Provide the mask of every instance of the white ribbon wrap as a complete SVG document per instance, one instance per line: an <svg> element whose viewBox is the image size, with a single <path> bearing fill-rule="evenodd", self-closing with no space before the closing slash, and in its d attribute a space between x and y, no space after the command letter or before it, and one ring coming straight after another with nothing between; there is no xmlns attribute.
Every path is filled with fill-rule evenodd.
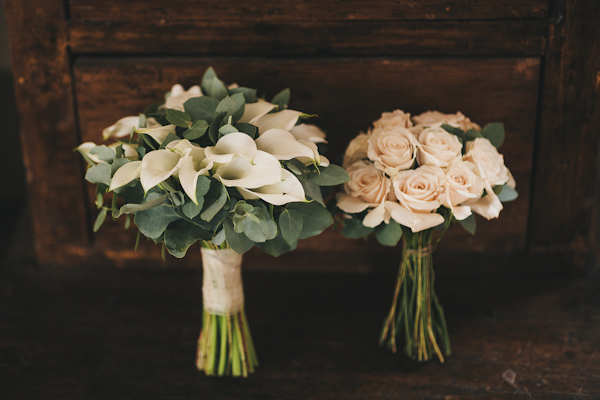
<svg viewBox="0 0 600 400"><path fill-rule="evenodd" d="M228 249L212 250L214 249L201 248L203 268L203 303L204 309L213 314L233 315L243 309L244 299L241 272L242 255L237 254L234 250Z"/></svg>

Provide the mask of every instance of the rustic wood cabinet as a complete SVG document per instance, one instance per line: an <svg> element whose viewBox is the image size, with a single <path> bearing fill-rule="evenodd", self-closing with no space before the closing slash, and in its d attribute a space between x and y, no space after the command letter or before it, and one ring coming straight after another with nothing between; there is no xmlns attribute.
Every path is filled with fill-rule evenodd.
<svg viewBox="0 0 600 400"><path fill-rule="evenodd" d="M213 66L224 81L255 87L270 96L288 86L292 91L291 107L319 115L314 121L328 133L330 159L340 155L348 141L385 111L400 108L415 114L432 108L451 113L459 110L481 125L495 121L505 122L507 137L502 152L517 181L520 198L506 205L499 221L479 220L477 236L472 237L455 226L443 243L443 252L525 253L554 251L582 253L589 228L598 142L600 78L600 7L594 2L570 0L426 1L288 1L197 1L37 0L5 0L29 191L37 257L42 264L77 265L87 263L111 263L127 265L160 260L160 250L149 243L134 253L135 231L122 229L122 221L109 222L96 235L91 232L95 213L90 188L84 180L84 164L73 150L81 141L100 141L101 129L161 98L173 83L197 84L207 66ZM371 242L352 242L331 231L301 244L299 251L351 255L360 269L367 265L367 255L382 249ZM200 258L198 251L176 265L196 264Z"/></svg>

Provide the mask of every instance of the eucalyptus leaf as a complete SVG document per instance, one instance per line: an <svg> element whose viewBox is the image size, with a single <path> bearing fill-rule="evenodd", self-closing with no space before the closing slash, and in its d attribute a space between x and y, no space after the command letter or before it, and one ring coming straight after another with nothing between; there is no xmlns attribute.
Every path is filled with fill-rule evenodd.
<svg viewBox="0 0 600 400"><path fill-rule="evenodd" d="M469 129L465 134L465 137L466 141L470 141L483 137L481 132L478 131L473 129Z"/></svg>
<svg viewBox="0 0 600 400"><path fill-rule="evenodd" d="M85 177L86 180L91 183L100 183L106 185L107 187L110 186L111 180L111 168L109 164L102 162L88 169L87 169Z"/></svg>
<svg viewBox="0 0 600 400"><path fill-rule="evenodd" d="M459 128L457 128L447 124L445 124L441 125L441 127L448 132L458 137L460 141L464 144L465 140L465 132Z"/></svg>
<svg viewBox="0 0 600 400"><path fill-rule="evenodd" d="M245 133L249 136L254 139L256 139L258 135L258 128L255 126L251 124L247 123L239 123L239 122L234 124L234 126L237 130L237 131Z"/></svg>
<svg viewBox="0 0 600 400"><path fill-rule="evenodd" d="M498 196L499 200L504 203L512 201L518 198L518 193L516 190L505 184L502 188L503 188L501 192Z"/></svg>
<svg viewBox="0 0 600 400"><path fill-rule="evenodd" d="M217 78L217 76L213 68L209 67L205 72L203 75L201 83L201 87L204 94L208 94L208 88L213 79Z"/></svg>
<svg viewBox="0 0 600 400"><path fill-rule="evenodd" d="M345 170L345 169L337 165L331 164L326 167L320 167L318 171L314 171L310 173L310 180L320 186L335 186L341 184L350 180L349 176Z"/></svg>
<svg viewBox="0 0 600 400"><path fill-rule="evenodd" d="M343 222L344 226L341 233L346 237L351 238L359 238L364 237L368 235L374 231L374 228L364 226L360 220L353 218L349 219L345 219Z"/></svg>
<svg viewBox="0 0 600 400"><path fill-rule="evenodd" d="M230 133L238 132L238 131L233 125L227 124L219 128L219 130L220 136L224 136Z"/></svg>
<svg viewBox="0 0 600 400"><path fill-rule="evenodd" d="M279 218L279 227L283 238L290 246L297 242L301 231L302 231L303 221L302 215L298 211L294 210L284 209Z"/></svg>
<svg viewBox="0 0 600 400"><path fill-rule="evenodd" d="M276 104L278 106L277 110L279 111L283 110L287 108L290 100L291 92L289 88L286 88L274 96L272 100L271 101L272 104Z"/></svg>
<svg viewBox="0 0 600 400"><path fill-rule="evenodd" d="M187 130L183 132L183 137L191 141L197 139L201 137L205 134L209 127L208 121L203 120L196 120Z"/></svg>
<svg viewBox="0 0 600 400"><path fill-rule="evenodd" d="M243 94L245 101L245 103L253 103L257 101L257 91L258 90L244 87L236 87L238 88L229 89L229 93L231 94L235 94L239 93Z"/></svg>
<svg viewBox="0 0 600 400"><path fill-rule="evenodd" d="M264 216L260 214L256 214L248 214L243 220L243 231L246 236L251 240L255 242L265 242L267 239L268 227L267 222Z"/></svg>
<svg viewBox="0 0 600 400"><path fill-rule="evenodd" d="M205 96L188 99L184 104L184 108L186 112L190 115L193 121L200 121L198 120L210 121L213 119L216 109L220 101L211 97Z"/></svg>
<svg viewBox="0 0 600 400"><path fill-rule="evenodd" d="M207 92L208 96L221 100L228 96L228 90L224 82L219 79L215 76L207 85Z"/></svg>
<svg viewBox="0 0 600 400"><path fill-rule="evenodd" d="M220 181L215 179L211 179L210 188L208 192L205 197L204 208L200 216L204 221L210 222L221 209L226 205L227 201L227 192L225 188Z"/></svg>
<svg viewBox="0 0 600 400"><path fill-rule="evenodd" d="M107 209L105 208L101 208L93 226L93 231L96 232L98 231L105 220L107 215Z"/></svg>
<svg viewBox="0 0 600 400"><path fill-rule="evenodd" d="M474 235L476 231L476 221L475 214L471 214L470 216L463 220L458 221L464 229L472 235Z"/></svg>
<svg viewBox="0 0 600 400"><path fill-rule="evenodd" d="M90 150L90 154L97 155L100 160L105 162L110 163L116 158L116 152L112 149L108 147L105 145L101 145L95 147Z"/></svg>
<svg viewBox="0 0 600 400"><path fill-rule="evenodd" d="M239 233L235 232L233 225L233 221L229 218L225 218L223 226L225 231L226 240L229 246L235 251L239 254L242 254L249 250L255 243L247 237L244 233Z"/></svg>
<svg viewBox="0 0 600 400"><path fill-rule="evenodd" d="M308 180L303 180L299 178L305 192L305 195L311 198L322 205L325 206L324 200L322 194L321 187L312 181Z"/></svg>
<svg viewBox="0 0 600 400"><path fill-rule="evenodd" d="M166 109L166 118L170 123L183 128L187 128L191 126L192 121L192 117L188 113L181 111L173 109Z"/></svg>
<svg viewBox="0 0 600 400"><path fill-rule="evenodd" d="M169 132L163 141L160 146L160 149L165 149L167 145L171 142L176 140L180 140L180 136L179 138L177 135L170 133Z"/></svg>
<svg viewBox="0 0 600 400"><path fill-rule="evenodd" d="M263 251L272 256L277 257L283 254L293 250L297 247L297 241L292 244L287 243L281 235L277 235L276 237L263 243L256 243L256 246Z"/></svg>
<svg viewBox="0 0 600 400"><path fill-rule="evenodd" d="M180 218L172 207L163 205L146 210L140 211L135 214L134 222L138 227L141 233L152 239L160 237L165 231L167 227L170 223L179 219Z"/></svg>
<svg viewBox="0 0 600 400"><path fill-rule="evenodd" d="M164 243L169 253L176 257L180 258L184 257L189 247L198 240L209 240L213 237L211 233L185 221L181 220L172 223L166 230L164 236Z"/></svg>
<svg viewBox="0 0 600 400"><path fill-rule="evenodd" d="M113 211L113 217L117 218L124 214L129 214L134 213L139 211L148 210L152 208L157 207L163 204L167 198L167 194L161 196L148 201L142 204L127 204L123 205L120 209Z"/></svg>
<svg viewBox="0 0 600 400"><path fill-rule="evenodd" d="M224 118L227 114L226 112L220 112L215 115L210 125L209 130L209 137L213 143L217 142L219 138L219 129Z"/></svg>
<svg viewBox="0 0 600 400"><path fill-rule="evenodd" d="M121 167L126 164L130 162L131 161L125 158L118 158L114 160L111 165L111 177L114 176L115 172Z"/></svg>
<svg viewBox="0 0 600 400"><path fill-rule="evenodd" d="M396 246L402 236L402 231L401 226L397 222L392 219L391 218L388 224L383 223L378 226L375 230L375 235L377 239L382 245L389 246Z"/></svg>
<svg viewBox="0 0 600 400"><path fill-rule="evenodd" d="M489 140L498 150L503 143L505 138L505 132L503 123L497 122L487 124L484 128L483 128L481 132L483 136Z"/></svg>
<svg viewBox="0 0 600 400"><path fill-rule="evenodd" d="M314 236L319 234L328 227L333 224L333 219L331 215L323 205L316 201L310 202L296 202L290 203L285 207L289 210L296 210L302 215L303 221L302 231L301 232L299 238L303 239Z"/></svg>

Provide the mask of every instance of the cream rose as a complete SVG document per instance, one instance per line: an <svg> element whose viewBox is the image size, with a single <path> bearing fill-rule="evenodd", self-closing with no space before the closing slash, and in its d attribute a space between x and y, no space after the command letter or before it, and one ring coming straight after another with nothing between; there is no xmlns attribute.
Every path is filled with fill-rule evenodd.
<svg viewBox="0 0 600 400"><path fill-rule="evenodd" d="M350 141L344 155L342 167L346 168L350 166L350 165L359 160L367 158L367 154L369 134L361 133Z"/></svg>
<svg viewBox="0 0 600 400"><path fill-rule="evenodd" d="M482 177L484 181L492 187L498 185L504 185L509 179L509 169L505 166L503 157L491 143L487 138L476 138L475 140L467 142L466 147L466 153L463 160L472 162L477 168L478 175Z"/></svg>
<svg viewBox="0 0 600 400"><path fill-rule="evenodd" d="M434 166L422 166L413 170L400 171L392 180L392 185L398 202L386 201L386 208L394 220L400 224L410 228L413 232L417 232L434 227L444 222L442 215L435 213L443 201L444 184L445 176L444 172L441 168Z"/></svg>
<svg viewBox="0 0 600 400"><path fill-rule="evenodd" d="M422 130L418 137L419 144L417 154L417 160L419 165L432 165L440 167L447 167L454 160L461 157L461 153L462 145L457 136L450 133L440 127L433 127Z"/></svg>
<svg viewBox="0 0 600 400"><path fill-rule="evenodd" d="M410 118L410 114L405 113L401 110L394 110L396 111L382 113L381 118L373 123L373 127L383 129L406 128L409 128L413 126Z"/></svg>
<svg viewBox="0 0 600 400"><path fill-rule="evenodd" d="M463 220L472 214L470 205L476 201L482 196L484 189L484 183L482 178L475 173L476 168L474 164L468 161L462 161L459 159L453 162L448 168L445 178L445 187L443 205L451 210L454 216L458 220Z"/></svg>
<svg viewBox="0 0 600 400"><path fill-rule="evenodd" d="M383 170L391 177L397 174L399 171L408 169L413 166L416 156L417 141L413 134L404 128L397 128L390 130L385 130L377 128L372 131L368 144L368 148L367 152L368 158L374 162L376 168Z"/></svg>
<svg viewBox="0 0 600 400"><path fill-rule="evenodd" d="M430 126L428 127L440 126L446 124L459 128L465 131L472 129L481 130L481 127L477 124L471 121L470 119L460 112L453 114L446 114L436 111L428 111L412 118L413 124L420 126Z"/></svg>
<svg viewBox="0 0 600 400"><path fill-rule="evenodd" d="M359 213L369 208L373 207L364 218L363 223L365 226L372 227L378 226L383 221L389 222L389 215L386 215L385 204L391 189L391 181L387 178L383 172L375 168L371 162L364 160L358 160L346 169L350 179L348 182L344 183L344 192L338 193L337 198L337 205L343 211L350 213Z"/></svg>

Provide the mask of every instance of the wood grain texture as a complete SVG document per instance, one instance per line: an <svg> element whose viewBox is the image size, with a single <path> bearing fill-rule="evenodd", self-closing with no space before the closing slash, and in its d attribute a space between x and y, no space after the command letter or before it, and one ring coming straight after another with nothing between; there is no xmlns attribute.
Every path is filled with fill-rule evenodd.
<svg viewBox="0 0 600 400"><path fill-rule="evenodd" d="M77 257L89 243L88 229L81 177L79 173L81 165L78 155L72 151L79 144L76 128L69 59L64 21L64 3L57 0L48 1L44 0L25 2L6 0L6 11L17 102L21 120L21 139L29 189L29 198L36 239L36 251L41 262L66 262L73 256Z"/></svg>
<svg viewBox="0 0 600 400"><path fill-rule="evenodd" d="M149 398L172 399L373 399L508 399L589 400L600 397L600 293L596 284L569 278L563 265L551 263L534 270L525 262L504 264L505 273L489 275L483 267L471 274L451 275L439 267L435 286L447 317L454 352L444 365L434 362L419 364L377 346L377 339L383 316L388 309L394 280L392 263L386 273L368 274L244 273L247 314L261 365L249 379L208 378L194 370L195 346L201 324L201 271L69 270L34 269L18 261L0 273L0 316L4 326L0 333L0 352L3 362L0 371L0 391L10 400L49 399L130 399ZM502 377L508 370L516 373L513 385Z"/></svg>
<svg viewBox="0 0 600 400"><path fill-rule="evenodd" d="M260 55L279 54L300 55L305 54L336 55L451 55L530 56L543 54L545 47L546 22L542 20L462 21L363 21L350 20L342 21L253 21L245 19L241 21L226 21L220 20L185 22L174 22L146 20L134 24L129 21L112 21L108 23L70 22L69 27L72 52L80 54L103 53L163 54Z"/></svg>
<svg viewBox="0 0 600 400"><path fill-rule="evenodd" d="M598 149L600 118L600 7L592 1L565 1L566 8L560 11L564 18L563 23L549 26L547 54L545 58L544 82L539 137L537 141L535 175L533 190L531 229L531 243L533 247L542 250L559 247L580 251L589 228L594 189L594 174Z"/></svg>
<svg viewBox="0 0 600 400"><path fill-rule="evenodd" d="M491 2L484 0L463 1L429 0L425 2L409 0L394 1L384 0L334 0L328 1L306 0L253 0L241 2L236 1L210 0L199 2L192 0L173 0L166 3L156 0L128 0L126 6L120 0L70 0L68 4L70 15L73 20L91 21L119 21L135 23L142 21L224 21L228 20L263 21L302 21L361 20L457 20L476 19L483 20L533 18L544 18L548 11L548 2L541 0L498 0Z"/></svg>
<svg viewBox="0 0 600 400"><path fill-rule="evenodd" d="M498 221L479 221L477 236L469 236L457 226L443 241L444 250L505 252L523 249L525 245L539 68L538 59L442 59L420 60L374 59L268 59L156 59L148 58L130 59L82 58L75 65L76 86L82 135L84 141L99 141L101 130L121 117L136 114L148 104L160 100L173 83L180 82L187 86L198 83L206 67L212 65L225 82L237 81L241 85L260 88L270 97L283 88L290 86L292 93L291 107L320 116L312 121L326 130L330 141L328 154L334 161L342 154L347 143L360 131L365 131L381 112L401 108L414 114L434 108L446 112L461 111L481 124L500 120L506 123L507 138L502 150L518 184L520 199L507 205ZM131 262L140 257L158 257L158 250L149 245L141 254L132 252L135 233L122 230L122 221L107 224L96 236L97 247L108 259ZM381 250L380 246L370 242L348 240L331 231L323 236L305 241L299 246L303 251L352 252L360 258L371 252ZM194 256L182 263L198 263Z"/></svg>

